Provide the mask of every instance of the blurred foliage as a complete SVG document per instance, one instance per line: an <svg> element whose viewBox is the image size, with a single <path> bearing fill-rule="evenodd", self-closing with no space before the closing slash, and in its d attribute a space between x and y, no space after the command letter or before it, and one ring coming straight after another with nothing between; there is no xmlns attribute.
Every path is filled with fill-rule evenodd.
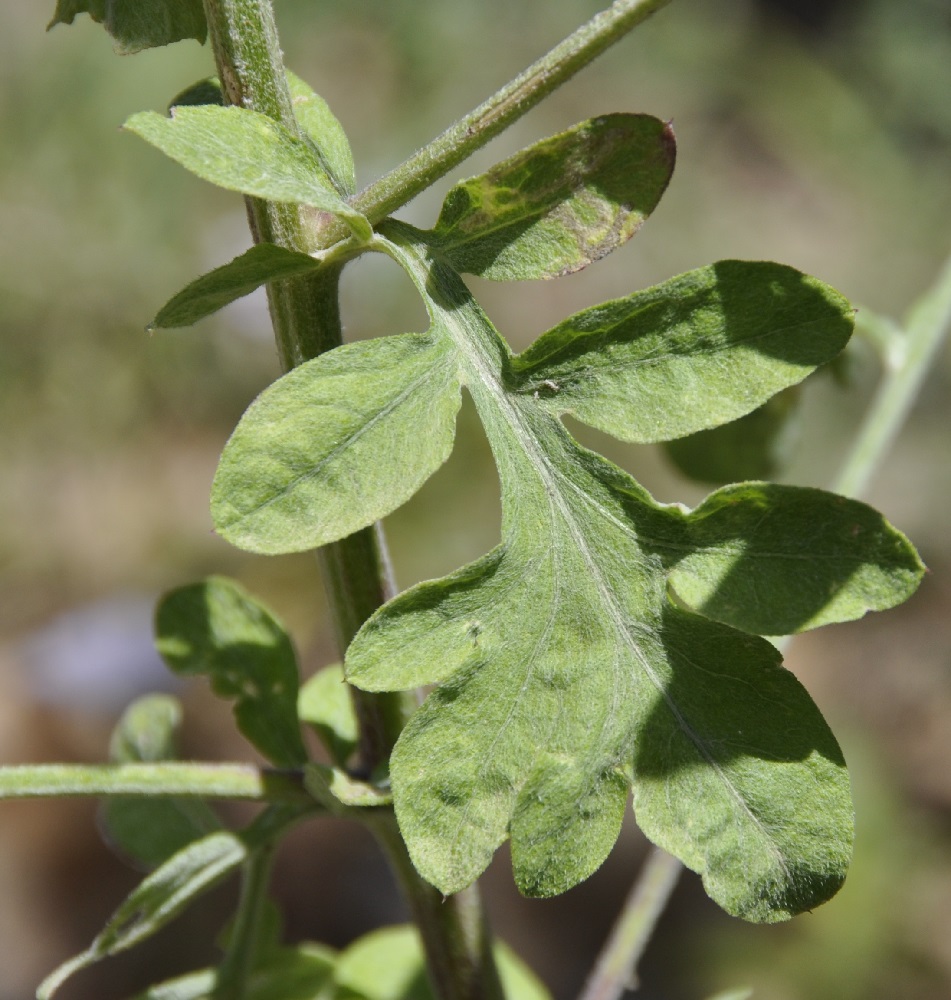
<svg viewBox="0 0 951 1000"><path fill-rule="evenodd" d="M170 293L249 246L241 201L200 182L116 127L134 111L157 108L212 69L210 51L193 42L117 59L104 32L83 16L44 35L53 3L0 5L0 683L8 706L29 713L29 678L19 679L12 641L56 612L118 589L162 589L211 571L235 573L281 611L309 665L333 659L328 629L313 617L321 599L311 559L259 560L233 552L211 534L207 495L220 447L246 404L278 371L262 298L246 299L195 329L146 335L143 327ZM790 12L810 5L746 0L678 0L455 173L467 177L527 144L593 114L642 110L674 121L680 156L673 182L654 217L630 246L588 270L555 283L479 286L480 300L517 350L569 313L723 257L774 258L816 275L883 315L899 317L932 279L948 250L951 203L951 10L946 0L862 0L824 5L823 17ZM677 919L677 966L697 960L693 984L670 984L667 969L645 967L645 996L694 997L716 984L711 965L730 961L722 983L750 982L766 1000L856 996L939 998L951 991L945 908L935 887L949 885L948 787L915 805L907 741L921 735L913 723L889 739L890 767L873 769L868 796L859 795L859 852L855 875L839 900L784 930L730 930L734 944L700 949L710 915ZM601 0L364 1L354 4L280 0L277 8L288 64L326 98L351 135L360 186L409 154L599 8ZM465 405L455 453L412 502L389 519L394 557L402 584L440 574L488 549L498 537L498 487L479 426ZM946 512L951 364L946 353L870 499L916 541L934 573L933 621L948 620L951 539ZM801 449L783 478L817 486L828 483L877 377L871 352L857 344L847 390L824 378L803 388ZM931 639L936 686L951 687L951 654L928 621L896 612L867 652L885 664L861 706L841 687L831 713L875 739L881 720L865 703L901 669L901 689L915 706L951 703L916 684L922 661L900 655L910 640L902 621ZM4 908L36 896L7 879L9 903L0 904L0 999L23 996L69 947L71 902L20 912L39 921L26 935ZM418 329L424 315L408 284L389 261L361 260L344 278L344 316L353 338ZM598 436L595 446L634 472L660 499L693 501L703 492L681 480L656 449L616 445ZM518 944L562 962L560 996L569 996L591 956L553 933L543 942ZM34 836L10 839L30 826L12 824L0 839L0 867L29 849L31 868L49 864ZM409 221L431 226L450 179L406 208ZM64 747L33 727L30 752L61 757ZM948 758L951 725L935 723L930 754ZM0 752L11 759L23 729L6 724ZM862 742L846 740L846 753L862 766Z"/></svg>

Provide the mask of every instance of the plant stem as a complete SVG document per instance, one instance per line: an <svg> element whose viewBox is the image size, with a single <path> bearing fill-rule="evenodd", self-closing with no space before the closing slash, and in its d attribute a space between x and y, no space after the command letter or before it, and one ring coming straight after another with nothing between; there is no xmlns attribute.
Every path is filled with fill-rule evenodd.
<svg viewBox="0 0 951 1000"><path fill-rule="evenodd" d="M601 12L579 28L517 77L411 157L365 189L353 199L353 205L366 215L371 223L376 223L413 198L509 126L641 22L667 4L670 0L615 0L611 7Z"/></svg>
<svg viewBox="0 0 951 1000"><path fill-rule="evenodd" d="M872 476L906 420L934 358L951 326L951 258L949 258L932 288L920 299L909 315L901 350L893 351L886 355L887 370L864 419L855 443L833 487L834 491L850 496L858 496L864 493Z"/></svg>
<svg viewBox="0 0 951 1000"><path fill-rule="evenodd" d="M262 770L249 765L163 762L104 765L19 765L0 768L0 799L63 796L166 796L248 800L266 802L307 803L319 808L303 786L303 777L299 773Z"/></svg>
<svg viewBox="0 0 951 1000"><path fill-rule="evenodd" d="M660 915L665 907L676 884L683 866L680 861L658 847L653 847L625 902L622 911L591 972L579 996L579 1000L618 1000L626 990L636 989L636 968Z"/></svg>

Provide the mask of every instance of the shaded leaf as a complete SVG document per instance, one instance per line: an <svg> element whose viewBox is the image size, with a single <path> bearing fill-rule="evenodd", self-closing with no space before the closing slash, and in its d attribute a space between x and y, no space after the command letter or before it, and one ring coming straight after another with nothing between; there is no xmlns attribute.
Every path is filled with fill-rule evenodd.
<svg viewBox="0 0 951 1000"><path fill-rule="evenodd" d="M106 839L122 853L149 867L156 867L190 843L220 828L221 824L213 810L204 801L188 798L111 797L103 803L100 815ZM177 757L177 735L181 722L181 709L177 700L165 695L150 695L139 699L127 708L113 734L110 744L110 760L117 763L155 762Z"/></svg>
<svg viewBox="0 0 951 1000"><path fill-rule="evenodd" d="M198 81L181 91L169 102L168 109L170 114L176 107L213 105L224 106L225 100L218 77L209 77Z"/></svg>
<svg viewBox="0 0 951 1000"><path fill-rule="evenodd" d="M547 332L513 362L523 392L535 395L542 406L554 413L570 413L583 422L626 441L648 442L668 440L731 421L763 404L774 393L796 383L842 351L852 331L852 311L847 301L828 286L787 266L765 262L723 261L679 276L647 290L578 313Z"/></svg>
<svg viewBox="0 0 951 1000"><path fill-rule="evenodd" d="M204 43L208 34L202 0L57 0L54 16L47 30L60 23L71 24L77 14L88 13L95 22L102 23L115 42L116 51L122 54L132 54L145 49L162 46L188 38Z"/></svg>
<svg viewBox="0 0 951 1000"><path fill-rule="evenodd" d="M200 177L221 187L268 200L309 205L340 217L360 239L368 239L373 233L365 217L347 205L324 170L317 153L311 145L265 115L243 108L206 105L197 107L180 106L168 117L152 112L140 112L130 117L124 126Z"/></svg>
<svg viewBox="0 0 951 1000"><path fill-rule="evenodd" d="M433 1000L434 996L427 977L425 961L419 935L414 925L401 925L380 929L358 939L339 955L335 972L336 992L334 1000ZM502 942L496 942L494 951L505 995L510 1000L550 1000L550 995L545 987L515 953Z"/></svg>
<svg viewBox="0 0 951 1000"><path fill-rule="evenodd" d="M186 327L210 315L268 282L295 277L315 271L319 265L318 261L306 254L297 252L269 243L258 243L232 261L201 276L178 293L164 305L150 325L150 329Z"/></svg>
<svg viewBox="0 0 951 1000"><path fill-rule="evenodd" d="M478 177L463 181L450 190L430 239L455 270L498 280L518 280L555 277L579 270L627 241L656 206L672 174L676 148L671 127L647 115L613 114L586 121L565 132L531 146Z"/></svg>
<svg viewBox="0 0 951 1000"><path fill-rule="evenodd" d="M43 981L37 992L37 1000L47 1000L74 973L106 957L128 949L157 932L184 909L187 904L212 887L241 864L247 855L247 848L239 837L226 832L216 832L178 852L144 880L125 900L87 950L62 965Z"/></svg>
<svg viewBox="0 0 951 1000"><path fill-rule="evenodd" d="M349 141L345 131L325 100L313 91L309 85L294 73L287 71L287 80L291 95L295 116L304 132L313 142L324 169L343 196L355 194L356 182L353 157Z"/></svg>
<svg viewBox="0 0 951 1000"><path fill-rule="evenodd" d="M218 533L238 547L261 553L304 551L340 539L391 512L411 497L450 454L460 397L456 358L451 343L422 334L406 334L344 345L298 367L273 384L248 409L225 448L212 488L212 515Z"/></svg>
<svg viewBox="0 0 951 1000"><path fill-rule="evenodd" d="M745 480L773 479L787 465L799 434L798 405L800 387L794 386L780 392L755 410L729 423L664 443L666 455L682 473L699 482L722 484Z"/></svg>
<svg viewBox="0 0 951 1000"><path fill-rule="evenodd" d="M343 767L356 748L359 739L358 722L349 688L344 682L343 667L337 663L319 671L302 686L298 698L298 714L301 722L310 726L315 730L336 763Z"/></svg>
<svg viewBox="0 0 951 1000"><path fill-rule="evenodd" d="M392 801L392 796L388 789L350 777L342 770L317 763L312 763L305 766L304 782L307 789L314 798L332 812L339 811L339 806L350 807L369 807L389 805Z"/></svg>
<svg viewBox="0 0 951 1000"><path fill-rule="evenodd" d="M206 674L216 694L235 699L234 713L240 730L269 760L281 766L299 766L306 758L296 714L298 679L296 659L289 637L274 617L235 582L217 576L171 592L160 603L156 617L157 649L170 668L180 675Z"/></svg>

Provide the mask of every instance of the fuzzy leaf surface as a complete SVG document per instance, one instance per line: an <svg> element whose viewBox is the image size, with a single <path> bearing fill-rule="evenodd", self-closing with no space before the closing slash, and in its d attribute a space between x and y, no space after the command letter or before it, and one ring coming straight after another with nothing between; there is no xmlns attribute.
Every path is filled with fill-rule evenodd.
<svg viewBox="0 0 951 1000"><path fill-rule="evenodd" d="M121 54L132 54L149 48L162 46L191 37L203 44L208 34L202 0L57 0L56 9L48 30L58 24L72 24L76 15L87 12L94 21L102 23L115 42L115 49Z"/></svg>
<svg viewBox="0 0 951 1000"><path fill-rule="evenodd" d="M675 144L671 127L647 115L615 114L588 120L563 133L534 144L480 176L463 181L450 190L430 239L455 270L497 280L550 278L574 272L603 257L632 237L658 202L669 181L674 166Z"/></svg>
<svg viewBox="0 0 951 1000"><path fill-rule="evenodd" d="M124 901L92 944L89 949L65 963L44 980L37 992L38 1000L47 1000L74 973L106 957L128 949L154 934L180 913L189 902L212 887L242 863L247 855L247 848L239 837L225 832L217 832L181 850L145 879Z"/></svg>
<svg viewBox="0 0 951 1000"><path fill-rule="evenodd" d="M360 239L369 239L372 230L365 217L347 204L324 169L317 151L311 145L265 115L245 108L206 106L175 106L170 118L154 112L140 112L130 117L124 126L200 177L223 188L272 201L305 204L339 216Z"/></svg>
<svg viewBox="0 0 951 1000"><path fill-rule="evenodd" d="M391 512L411 497L450 454L454 437L455 419L461 400L456 354L450 342L425 334L407 334L343 345L297 367L268 388L246 412L224 450L212 488L212 514L217 531L236 546L256 553L303 552L346 536Z"/></svg>
<svg viewBox="0 0 951 1000"><path fill-rule="evenodd" d="M271 761L280 766L295 767L307 760L297 720L298 678L296 656L286 631L269 612L234 581L214 576L208 580L172 591L160 603L156 617L157 649L171 670L181 675L207 674L217 695L235 699L234 712L240 731Z"/></svg>
<svg viewBox="0 0 951 1000"><path fill-rule="evenodd" d="M230 262L203 275L185 287L164 305L150 325L150 329L187 327L212 314L234 301L249 294L267 282L295 277L314 271L319 265L318 261L306 254L290 250L271 243L258 243Z"/></svg>
<svg viewBox="0 0 951 1000"><path fill-rule="evenodd" d="M314 92L308 84L294 73L287 71L286 76L292 99L294 114L302 129L313 143L326 172L343 196L354 194L356 189L355 167L349 140L343 127L324 99Z"/></svg>
<svg viewBox="0 0 951 1000"><path fill-rule="evenodd" d="M334 664L319 671L301 687L298 699L298 714L300 721L316 731L337 765L344 768L348 759L356 749L359 737L357 718L349 688L344 682L343 667L339 664Z"/></svg>
<svg viewBox="0 0 951 1000"><path fill-rule="evenodd" d="M188 798L109 797L103 804L100 815L106 838L121 853L149 867L156 867L190 843L220 828L221 824L213 810L201 800ZM127 708L113 733L110 745L110 760L116 763L147 763L173 759L177 756L177 735L181 722L181 708L177 700L165 695L150 695L138 699Z"/></svg>
<svg viewBox="0 0 951 1000"><path fill-rule="evenodd" d="M438 684L404 730L391 757L391 773L397 817L414 863L422 875L447 894L476 879L503 840L511 836L515 881L526 895L549 896L570 888L599 867L617 837L631 785L638 822L650 838L702 874L708 893L729 912L758 922L782 919L827 900L840 886L851 854L852 814L848 777L837 744L815 705L767 641L674 606L667 597L668 575L700 545L704 515L658 504L628 475L573 441L546 400L530 388L526 375L457 276L427 252L422 234L392 222L384 227L393 252L428 298L433 334L452 342L494 453L503 491L502 545L449 577L415 586L378 611L357 635L346 656L348 679L371 691ZM769 494L777 539L801 531L802 523L780 494ZM733 359L733 377L755 379L762 369L758 351L746 351ZM842 322L840 309L828 314L827 336L836 344ZM892 581L890 595L896 603L907 590L907 581ZM746 504L744 531L755 527L752 504ZM818 493L806 497L822 507L835 502ZM862 539L854 539L854 562L860 562ZM820 338L811 321L803 326L809 338Z"/></svg>
<svg viewBox="0 0 951 1000"><path fill-rule="evenodd" d="M768 262L722 261L679 276L647 290L577 313L546 333L515 360L515 370L525 392L537 393L539 402L554 413L570 413L583 422L628 442L665 441L731 421L755 409L778 391L796 383L841 352L852 332L852 308L840 294L813 278L787 266Z"/></svg>

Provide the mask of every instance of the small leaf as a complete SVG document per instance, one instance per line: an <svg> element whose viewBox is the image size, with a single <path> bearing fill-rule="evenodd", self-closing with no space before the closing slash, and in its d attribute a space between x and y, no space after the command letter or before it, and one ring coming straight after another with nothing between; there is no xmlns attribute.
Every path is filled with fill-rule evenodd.
<svg viewBox="0 0 951 1000"><path fill-rule="evenodd" d="M37 992L37 1000L47 1000L74 973L106 957L128 949L157 932L182 911L188 903L211 888L242 863L247 855L247 848L240 838L230 833L217 832L181 850L150 875L128 896L93 942L89 949L65 963L44 980Z"/></svg>
<svg viewBox="0 0 951 1000"><path fill-rule="evenodd" d="M169 114L177 107L210 105L225 106L225 100L218 77L207 77L191 85L180 92L169 102L168 108Z"/></svg>
<svg viewBox="0 0 951 1000"><path fill-rule="evenodd" d="M518 280L555 277L576 271L607 254L631 238L657 204L672 174L676 148L671 127L647 115L613 114L586 121L565 132L531 146L478 177L461 182L449 191L431 238L439 253L457 270L496 280Z"/></svg>
<svg viewBox="0 0 951 1000"><path fill-rule="evenodd" d="M280 766L300 766L306 759L296 714L298 683L296 659L289 637L273 616L233 581L214 576L206 581L172 591L161 601L156 618L157 648L169 667L180 675L207 674L217 695L236 699L234 710L240 731L270 760Z"/></svg>
<svg viewBox="0 0 951 1000"><path fill-rule="evenodd" d="M201 800L180 797L176 798L111 797L103 803L100 815L107 840L122 853L149 867L158 866L190 843L220 828L221 824L213 810ZM176 699L163 695L151 695L139 699L128 708L114 731L110 745L110 760L116 763L154 762L173 759L177 756L176 740L181 721L181 708Z"/></svg>
<svg viewBox="0 0 951 1000"><path fill-rule="evenodd" d="M95 22L102 23L115 41L116 51L121 54L132 54L148 48L163 46L189 37L203 44L207 36L207 27L202 0L57 0L56 10L47 30L60 23L71 24L77 14L88 13Z"/></svg>
<svg viewBox="0 0 951 1000"><path fill-rule="evenodd" d="M345 767L348 759L356 749L359 737L358 723L349 688L344 682L343 668L339 663L321 669L301 687L298 699L298 714L301 722L310 726L316 731L335 762L341 767Z"/></svg>
<svg viewBox="0 0 951 1000"><path fill-rule="evenodd" d="M287 70L287 79L296 118L304 132L313 142L326 172L332 179L340 192L345 196L355 194L356 182L353 157L349 141L345 131L325 100L314 92L308 84L295 74Z"/></svg>
<svg viewBox="0 0 951 1000"><path fill-rule="evenodd" d="M734 421L675 440L664 442L664 449L668 457L683 474L699 482L722 484L746 480L774 479L789 462L799 430L799 386L794 386L775 395L758 408Z"/></svg>
<svg viewBox="0 0 951 1000"><path fill-rule="evenodd" d="M435 1000L428 980L425 961L419 935L414 926L401 925L384 928L363 936L342 952L338 959L334 977L337 987L336 1000ZM523 961L503 942L495 942L494 951L505 996L510 1000L551 1000L548 991Z"/></svg>
<svg viewBox="0 0 951 1000"><path fill-rule="evenodd" d="M339 806L361 808L388 805L392 803L392 796L389 790L351 777L338 768L333 768L322 764L312 763L305 766L304 784L311 795L331 812L339 811Z"/></svg>
<svg viewBox="0 0 951 1000"><path fill-rule="evenodd" d="M198 176L221 187L268 200L309 205L340 217L361 240L368 240L373 233L364 215L350 207L340 196L322 166L318 154L311 146L265 115L244 108L207 106L177 107L170 118L151 112L142 112L129 117L124 127L141 137Z"/></svg>
<svg viewBox="0 0 951 1000"><path fill-rule="evenodd" d="M912 544L879 513L863 503L815 489L763 483L741 483L713 492L687 517L690 537L683 555L672 550L671 586L682 601L706 616L755 634L786 635L832 623L855 620L870 611L885 610L903 602L917 589L925 570Z"/></svg>
<svg viewBox="0 0 951 1000"><path fill-rule="evenodd" d="M295 277L315 271L320 262L306 254L289 250L271 243L258 243L229 263L199 277L174 296L159 312L150 325L150 329L186 327L210 315L239 298L249 294L265 283Z"/></svg>
<svg viewBox="0 0 951 1000"><path fill-rule="evenodd" d="M245 414L225 448L212 488L212 514L217 531L232 544L252 552L275 553L305 551L344 537L374 522L404 503L447 458L453 443L455 417L461 400L456 359L450 345L423 334L405 334L341 346L297 367L263 392Z"/></svg>
<svg viewBox="0 0 951 1000"><path fill-rule="evenodd" d="M585 310L548 331L513 362L523 392L533 395L550 412L572 414L583 422L626 441L647 442L668 440L731 421L763 404L774 393L796 383L842 351L852 331L852 311L847 301L828 286L787 266L765 262L721 261L628 297Z"/></svg>

